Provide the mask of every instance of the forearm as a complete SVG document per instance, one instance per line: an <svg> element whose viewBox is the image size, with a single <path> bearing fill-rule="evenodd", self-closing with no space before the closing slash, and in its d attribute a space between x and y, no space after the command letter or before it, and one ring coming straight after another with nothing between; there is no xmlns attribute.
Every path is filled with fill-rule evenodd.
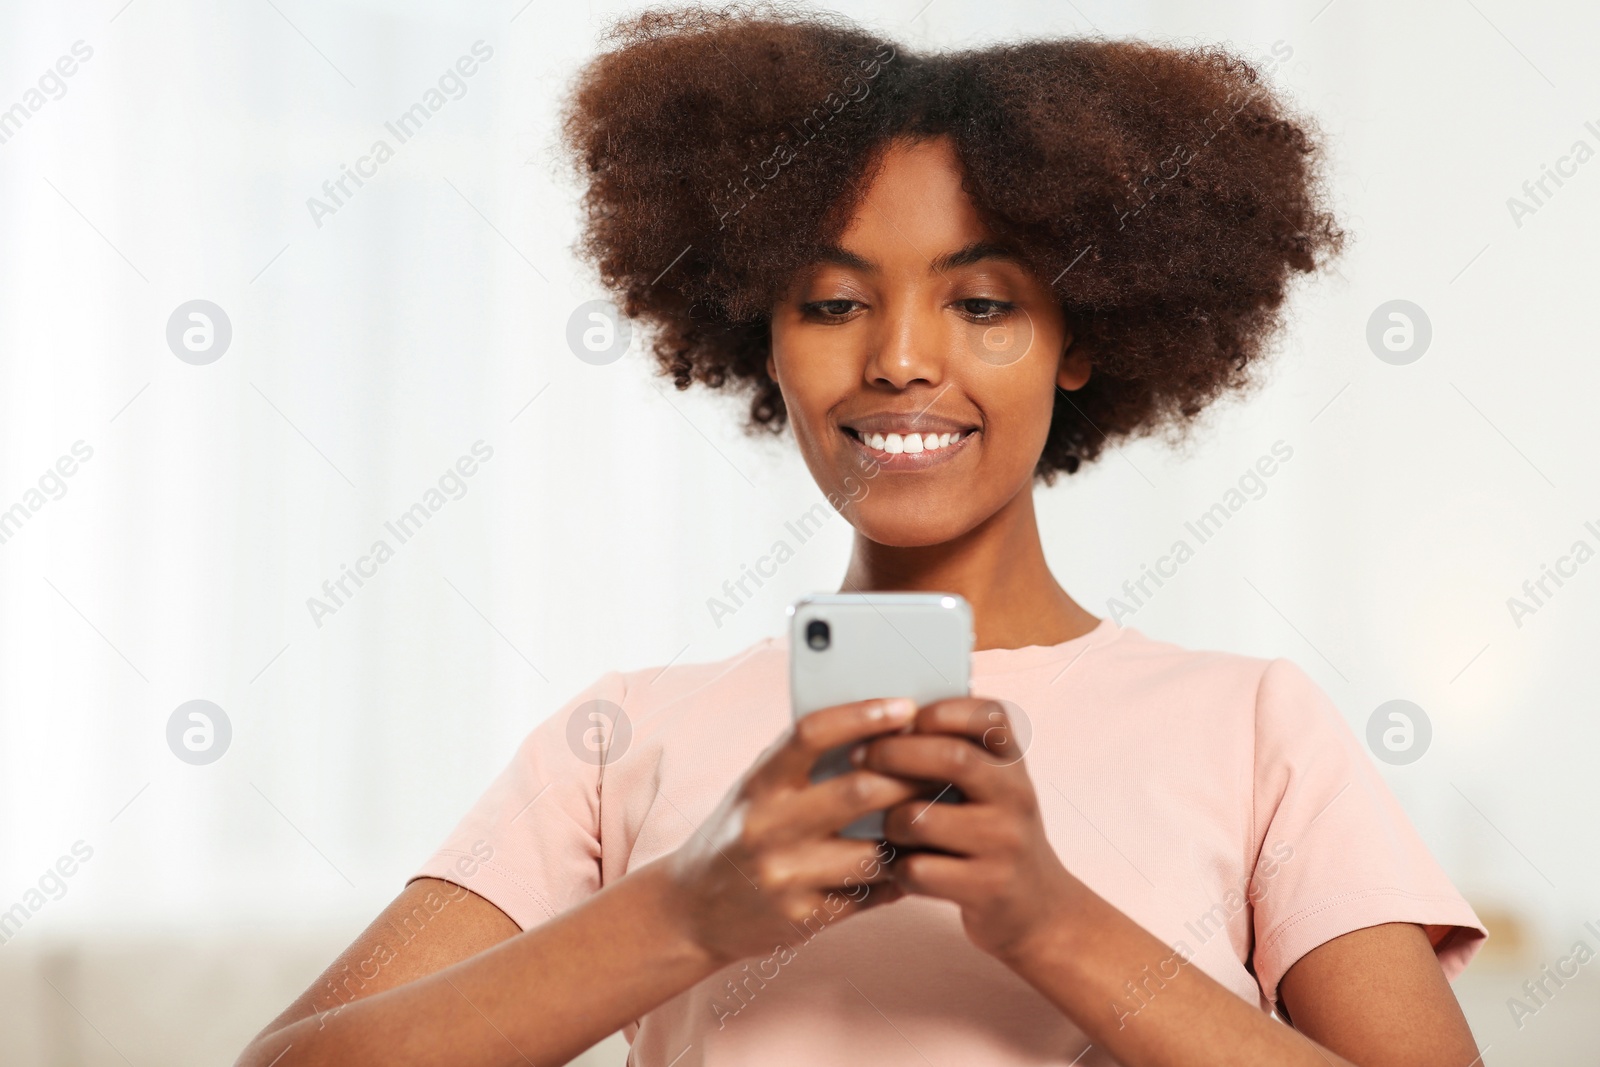
<svg viewBox="0 0 1600 1067"><path fill-rule="evenodd" d="M1095 1044L1129 1067L1280 1067L1303 1064L1309 1067L1354 1067L1349 1062L1274 1019L1220 984L1074 878L1055 919L1004 961L1076 1023Z"/></svg>
<svg viewBox="0 0 1600 1067"><path fill-rule="evenodd" d="M717 965L687 938L660 861L633 872L566 913L443 970L411 982L293 1022L258 1038L240 1058L239 1067L383 1064L451 1065L455 1067L562 1063L713 972Z"/></svg>

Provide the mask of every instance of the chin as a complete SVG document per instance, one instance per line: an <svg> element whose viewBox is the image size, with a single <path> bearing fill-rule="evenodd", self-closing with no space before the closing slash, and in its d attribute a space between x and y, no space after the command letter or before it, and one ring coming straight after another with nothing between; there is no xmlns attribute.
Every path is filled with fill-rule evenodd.
<svg viewBox="0 0 1600 1067"><path fill-rule="evenodd" d="M956 539L978 525L982 518L968 515L954 516L947 509L892 502L880 495L875 499L870 495L847 512L847 519L858 533L876 544L896 548L915 548L939 545Z"/></svg>

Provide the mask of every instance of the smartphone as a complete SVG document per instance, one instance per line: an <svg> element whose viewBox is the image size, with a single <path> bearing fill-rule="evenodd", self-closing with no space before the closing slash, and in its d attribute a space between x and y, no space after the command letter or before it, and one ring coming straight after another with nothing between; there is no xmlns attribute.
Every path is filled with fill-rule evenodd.
<svg viewBox="0 0 1600 1067"><path fill-rule="evenodd" d="M969 604L958 595L936 593L813 594L789 606L791 709L795 720L823 708L873 698L909 697L920 707L938 700L968 696L973 642L972 615ZM852 770L848 745L826 752L813 767L812 781L821 781ZM883 838L883 811L863 815L840 832L841 836L869 840ZM959 791L952 788L941 799L947 801L960 800Z"/></svg>

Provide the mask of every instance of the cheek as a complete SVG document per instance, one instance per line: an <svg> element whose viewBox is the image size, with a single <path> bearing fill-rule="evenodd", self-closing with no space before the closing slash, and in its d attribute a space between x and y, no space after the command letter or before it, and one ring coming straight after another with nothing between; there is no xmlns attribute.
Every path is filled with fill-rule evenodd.
<svg viewBox="0 0 1600 1067"><path fill-rule="evenodd" d="M1045 365L1044 361L1029 360L998 371L980 396L992 429L990 445L1007 456L1031 453L1030 460L1036 459L1048 437L1055 401L1056 389L1054 365Z"/></svg>
<svg viewBox="0 0 1600 1067"><path fill-rule="evenodd" d="M772 362L788 414L788 420L797 440L805 449L828 446L828 412L848 396L853 382L849 369L837 353L816 350L816 346L797 343L774 330Z"/></svg>

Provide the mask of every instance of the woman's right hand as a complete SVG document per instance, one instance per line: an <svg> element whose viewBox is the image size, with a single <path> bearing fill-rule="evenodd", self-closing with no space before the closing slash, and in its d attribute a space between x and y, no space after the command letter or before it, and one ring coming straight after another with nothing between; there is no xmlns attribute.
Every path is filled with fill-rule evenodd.
<svg viewBox="0 0 1600 1067"><path fill-rule="evenodd" d="M884 843L837 837L837 832L862 815L898 804L920 794L918 783L861 769L813 784L809 776L814 762L828 750L906 728L917 712L911 699L874 699L822 709L801 718L750 768L696 832L665 862L685 927L696 945L720 966L811 936L822 925L899 898L902 892L891 880Z"/></svg>
<svg viewBox="0 0 1600 1067"><path fill-rule="evenodd" d="M822 924L899 897L879 842L838 838L836 832L864 813L893 806L918 794L917 784L862 769L813 785L808 776L817 757L832 748L907 728L915 714L910 701L876 700L824 709L801 720L758 759L686 844L617 879L577 905L524 931L495 905L467 889L426 878L413 881L322 977L257 1037L239 1058L247 1067L422 1063L567 1062L600 1039L732 962L806 939ZM413 937L394 939L418 915L432 915Z"/></svg>

